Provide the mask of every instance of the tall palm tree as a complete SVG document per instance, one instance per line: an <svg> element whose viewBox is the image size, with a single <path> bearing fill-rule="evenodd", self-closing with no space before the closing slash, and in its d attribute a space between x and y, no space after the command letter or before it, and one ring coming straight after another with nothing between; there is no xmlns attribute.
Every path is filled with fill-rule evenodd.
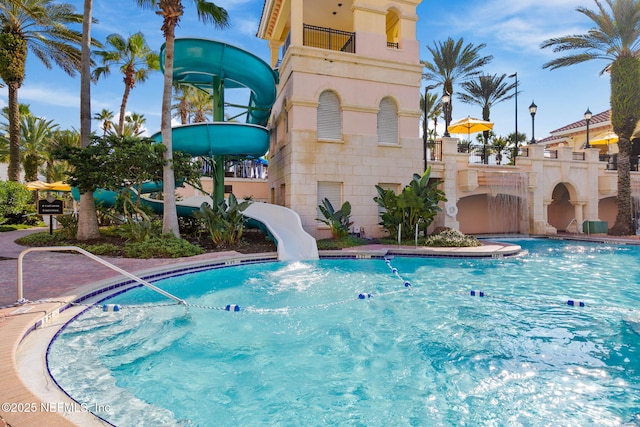
<svg viewBox="0 0 640 427"><path fill-rule="evenodd" d="M112 66L118 66L123 76L123 81L125 87L120 108L118 128L118 135L122 135L124 130L125 120L126 106L130 92L134 88L136 84L145 82L152 71L156 71L160 69L159 57L158 53L153 51L147 44L143 33L137 32L125 40L120 34L110 34L106 39L106 44L110 46L111 50L105 50L94 52L101 60L102 66L94 68L93 76L96 80L110 75Z"/></svg>
<svg viewBox="0 0 640 427"><path fill-rule="evenodd" d="M100 112L93 115L93 119L101 122L103 130L103 137L105 137L111 130L113 126L113 122L112 121L114 117L114 113L107 109L102 109Z"/></svg>
<svg viewBox="0 0 640 427"><path fill-rule="evenodd" d="M619 137L618 144L619 152L618 157L617 184L618 188L617 201L617 214L614 226L608 231L614 235L629 235L633 232L630 175L631 137L640 117L640 63L637 59L640 55L640 0L605 0L611 14L606 10L601 1L594 0L597 7L596 11L581 7L575 9L593 21L593 26L587 33L548 39L542 43L541 48L552 47L554 52L563 52L575 49L580 52L560 57L544 64L543 68L555 69L596 59L601 59L607 62L601 73L610 71L611 99L611 119L614 131Z"/></svg>
<svg viewBox="0 0 640 427"><path fill-rule="evenodd" d="M463 37L456 41L449 37L445 42L434 42L433 46L426 46L432 56L432 61L421 61L425 68L424 78L428 81L434 81L443 86L443 94L449 94L451 97L454 93L453 88L454 84L466 81L480 74L481 68L490 63L493 59L493 55L481 56L480 51L487 46L483 43L476 46L470 43L465 45ZM452 102L450 102L448 107L445 112L445 122L450 124L452 115Z"/></svg>
<svg viewBox="0 0 640 427"><path fill-rule="evenodd" d="M81 47L81 81L80 104L80 147L87 148L91 143L91 67L92 63L91 58L91 47L92 43L91 32L91 24L93 23L92 12L92 0L84 0L83 9L83 13ZM99 226L94 196L92 191L87 191L80 194L77 234L77 239L81 241L99 238L100 236Z"/></svg>
<svg viewBox="0 0 640 427"><path fill-rule="evenodd" d="M41 166L45 164L47 151L51 143L52 132L59 126L52 121L32 115L21 116L21 159L25 174L25 180L30 181L36 181L38 178L38 174Z"/></svg>
<svg viewBox="0 0 640 427"><path fill-rule="evenodd" d="M490 115L491 107L496 104L510 99L515 96L514 88L516 88L515 83L510 83L503 81L507 78L506 74L499 75L482 75L477 77L477 79L467 81L462 83L461 86L465 92L458 94L458 99L465 103L479 105L482 109L482 119L486 121L490 121ZM489 139L489 131L482 131L483 139L483 149L485 149ZM488 159L485 154L484 161L486 163Z"/></svg>
<svg viewBox="0 0 640 427"><path fill-rule="evenodd" d="M179 231L176 206L175 185L175 178L173 168L173 153L171 127L171 102L175 37L175 28L184 12L184 8L181 0L137 0L139 5L156 11L156 13L163 17L163 23L161 29L164 33L165 41L164 80L163 90L161 124L161 132L162 142L166 148L164 155L166 163L163 169L163 197L164 201L163 222L162 233L171 233L179 237ZM211 2L203 0L194 0L196 7L198 18L205 23L211 23L220 28L228 27L228 16L227 11Z"/></svg>
<svg viewBox="0 0 640 427"><path fill-rule="evenodd" d="M20 169L20 150L19 146L20 130L20 117L18 107L18 91L24 80L27 54L30 50L49 70L53 62L72 77L80 67L81 52L78 48L81 38L81 33L67 26L82 23L82 15L77 14L73 5L66 3L60 3L50 0L0 1L0 77L8 88L8 99L10 131L10 155L8 171L9 180L18 182Z"/></svg>

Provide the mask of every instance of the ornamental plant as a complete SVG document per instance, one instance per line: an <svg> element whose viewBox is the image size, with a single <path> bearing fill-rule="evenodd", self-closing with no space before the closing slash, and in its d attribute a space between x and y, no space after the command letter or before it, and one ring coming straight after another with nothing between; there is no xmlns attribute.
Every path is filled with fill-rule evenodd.
<svg viewBox="0 0 640 427"><path fill-rule="evenodd" d="M436 187L442 182L438 180L430 180L431 167L428 167L422 176L414 174L411 182L404 188L400 194L396 195L394 191L377 186L378 196L373 199L383 210L380 223L392 236L396 236L400 228L402 240L412 238L417 228L425 236L427 228L441 209L438 203L447 201L444 192Z"/></svg>
<svg viewBox="0 0 640 427"><path fill-rule="evenodd" d="M241 240L244 229L244 217L242 213L251 203L248 199L239 203L234 195L230 194L227 201L223 200L218 203L215 208L211 208L206 202L202 204L199 211L194 212L194 217L200 220L203 225L210 235L213 244L217 247L225 247L234 245Z"/></svg>
<svg viewBox="0 0 640 427"><path fill-rule="evenodd" d="M323 199L322 205L317 206L322 214L323 214L324 218L317 218L317 220L327 224L330 228L333 239L338 239L348 236L349 228L354 222L350 220L351 210L351 206L348 201L344 202L341 208L336 211L327 197Z"/></svg>

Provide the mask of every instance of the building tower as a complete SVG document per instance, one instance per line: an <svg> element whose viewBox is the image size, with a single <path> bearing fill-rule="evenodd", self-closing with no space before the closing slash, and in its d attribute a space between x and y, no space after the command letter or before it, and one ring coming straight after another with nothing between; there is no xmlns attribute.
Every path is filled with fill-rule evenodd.
<svg viewBox="0 0 640 427"><path fill-rule="evenodd" d="M316 219L320 215L317 206L327 197L337 211L345 201L350 201L355 230L373 238L381 235L378 205L372 200L377 194L375 185L398 191L411 180L414 173L422 174L424 170L420 124L420 88L423 68L419 59L419 44L416 38L417 7L422 0L265 0L258 35L269 42L271 66L279 69L280 81L270 121L269 180L270 202L291 208L300 215L305 230L317 238L329 237L329 229Z"/></svg>

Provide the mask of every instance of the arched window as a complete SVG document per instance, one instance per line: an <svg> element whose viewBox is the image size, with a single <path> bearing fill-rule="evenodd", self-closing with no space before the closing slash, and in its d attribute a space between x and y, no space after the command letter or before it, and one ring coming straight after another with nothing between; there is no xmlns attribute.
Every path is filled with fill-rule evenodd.
<svg viewBox="0 0 640 427"><path fill-rule="evenodd" d="M398 142L398 111L396 103L390 98L386 97L381 100L377 120L378 143L397 144Z"/></svg>
<svg viewBox="0 0 640 427"><path fill-rule="evenodd" d="M323 91L320 96L317 114L317 127L318 139L325 139L342 140L342 125L340 103L338 96L333 91Z"/></svg>
<svg viewBox="0 0 640 427"><path fill-rule="evenodd" d="M394 10L389 10L386 15L386 29L385 27L387 42L387 47L399 49L400 31L400 20L398 15Z"/></svg>

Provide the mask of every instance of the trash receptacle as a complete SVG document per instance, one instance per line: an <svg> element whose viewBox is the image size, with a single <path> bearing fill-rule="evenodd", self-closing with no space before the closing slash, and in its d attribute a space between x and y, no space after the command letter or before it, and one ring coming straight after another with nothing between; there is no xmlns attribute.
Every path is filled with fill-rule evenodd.
<svg viewBox="0 0 640 427"><path fill-rule="evenodd" d="M595 234L602 233L606 234L608 231L608 222L604 221L583 221L583 232L589 234Z"/></svg>

